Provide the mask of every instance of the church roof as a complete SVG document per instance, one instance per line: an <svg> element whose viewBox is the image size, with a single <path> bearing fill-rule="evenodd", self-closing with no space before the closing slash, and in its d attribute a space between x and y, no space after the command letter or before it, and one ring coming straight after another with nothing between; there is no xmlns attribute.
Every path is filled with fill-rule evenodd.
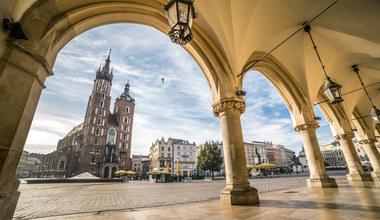
<svg viewBox="0 0 380 220"><path fill-rule="evenodd" d="M108 117L108 124L109 124L113 125L118 126L118 123L114 114L109 114Z"/></svg>
<svg viewBox="0 0 380 220"><path fill-rule="evenodd" d="M83 122L73 128L64 138L68 137L79 131L83 129Z"/></svg>

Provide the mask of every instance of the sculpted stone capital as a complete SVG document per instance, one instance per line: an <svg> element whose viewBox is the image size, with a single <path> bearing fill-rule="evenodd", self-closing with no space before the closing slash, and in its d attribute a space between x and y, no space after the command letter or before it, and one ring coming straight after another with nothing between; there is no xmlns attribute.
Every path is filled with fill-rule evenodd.
<svg viewBox="0 0 380 220"><path fill-rule="evenodd" d="M214 116L219 117L223 114L226 113L236 113L240 114L244 113L246 106L246 104L244 100L238 99L227 99L225 100L221 100L216 103L212 105L213 109Z"/></svg>
<svg viewBox="0 0 380 220"><path fill-rule="evenodd" d="M365 140L361 140L360 139L359 144L369 144L377 142L377 139L367 139Z"/></svg>
<svg viewBox="0 0 380 220"><path fill-rule="evenodd" d="M338 140L342 140L345 139L343 140L353 139L351 138L355 137L354 133L350 132L351 133L340 134L335 136L335 139Z"/></svg>
<svg viewBox="0 0 380 220"><path fill-rule="evenodd" d="M318 128L320 127L318 123L318 122L314 121L316 122L311 122L300 125L298 125L293 129L297 132L308 131L314 131Z"/></svg>

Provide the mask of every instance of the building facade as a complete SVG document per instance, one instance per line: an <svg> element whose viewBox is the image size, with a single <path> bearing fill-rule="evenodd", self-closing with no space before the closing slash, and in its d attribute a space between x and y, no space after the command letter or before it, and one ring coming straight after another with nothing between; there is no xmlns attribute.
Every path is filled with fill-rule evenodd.
<svg viewBox="0 0 380 220"><path fill-rule="evenodd" d="M196 144L194 143L190 143L189 141L180 139L170 139L173 143L173 153L172 174L177 174L177 161L179 164L179 171L180 175L186 177L190 177L196 173L197 173L196 158Z"/></svg>
<svg viewBox="0 0 380 220"><path fill-rule="evenodd" d="M111 101L111 91L113 76L113 69L110 69L110 54L109 54L103 67L99 67L96 73L92 91L89 97L88 103L83 123L75 127L62 139L58 142L56 151L47 155L42 158L42 164L39 171L42 177L70 177L84 172L88 172L94 175L105 178L112 178L117 170L132 170L131 152L132 134L135 100L130 94L130 83L125 84L124 92L115 100L113 112L110 111Z"/></svg>
<svg viewBox="0 0 380 220"><path fill-rule="evenodd" d="M29 152L24 150L23 150L21 155L20 160L17 167L16 172L16 176L20 178L20 177L22 178L23 177L27 177L25 173L24 174L24 169L28 159L28 156Z"/></svg>
<svg viewBox="0 0 380 220"><path fill-rule="evenodd" d="M136 173L137 175L141 175L149 171L149 167L144 169L144 163L145 161L149 161L149 155L132 155L132 171Z"/></svg>

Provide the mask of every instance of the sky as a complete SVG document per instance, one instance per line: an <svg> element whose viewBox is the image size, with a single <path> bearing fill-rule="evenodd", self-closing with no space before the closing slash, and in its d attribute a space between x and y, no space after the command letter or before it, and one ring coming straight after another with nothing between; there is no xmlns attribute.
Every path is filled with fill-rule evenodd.
<svg viewBox="0 0 380 220"><path fill-rule="evenodd" d="M123 91L124 86L129 79L131 92L136 101L132 138L132 154L149 154L149 149L154 141L158 138L177 138L194 142L198 145L210 140L222 141L219 119L213 116L211 92L206 79L198 65L188 53L180 46L172 43L166 35L151 27L134 24L114 24L99 27L88 31L71 40L58 54L53 70L54 75L48 78L45 83L47 88L43 90L24 149L30 152L49 153L55 150L58 141L62 138L75 126L83 122L88 99L92 89L96 71L105 61L111 48L111 65L114 69L114 75L111 92L112 104ZM267 79L258 72L249 70L244 79L243 89L247 94L244 98L247 104L246 111L241 117L244 141L270 141L275 144L280 144L294 151L298 154L301 149L302 143L300 135L294 131L290 115L281 97ZM316 116L322 117L317 134L320 145L334 141L327 122L317 106L315 110ZM160 78L165 78L163 83Z"/></svg>

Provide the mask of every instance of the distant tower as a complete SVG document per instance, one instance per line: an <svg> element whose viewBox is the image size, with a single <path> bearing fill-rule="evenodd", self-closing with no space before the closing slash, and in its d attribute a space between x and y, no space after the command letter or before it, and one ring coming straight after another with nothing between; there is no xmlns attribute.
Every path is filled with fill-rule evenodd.
<svg viewBox="0 0 380 220"><path fill-rule="evenodd" d="M101 160L102 156L100 152L104 152L104 145L106 144L107 132L107 126L111 99L110 94L113 76L113 70L110 71L110 59L111 49L103 67L97 70L91 95L90 95L84 121L84 132L83 149L81 149L80 166L80 172L86 172L91 171L95 173L100 172L96 162Z"/></svg>
<svg viewBox="0 0 380 220"><path fill-rule="evenodd" d="M125 169L132 170L131 153L131 146L132 136L133 120L135 104L135 100L130 94L130 86L129 81L125 85L124 92L116 100L114 107L114 112L115 118L119 125L121 130L121 135L120 133L121 141L118 147L121 153L120 158L125 161Z"/></svg>

